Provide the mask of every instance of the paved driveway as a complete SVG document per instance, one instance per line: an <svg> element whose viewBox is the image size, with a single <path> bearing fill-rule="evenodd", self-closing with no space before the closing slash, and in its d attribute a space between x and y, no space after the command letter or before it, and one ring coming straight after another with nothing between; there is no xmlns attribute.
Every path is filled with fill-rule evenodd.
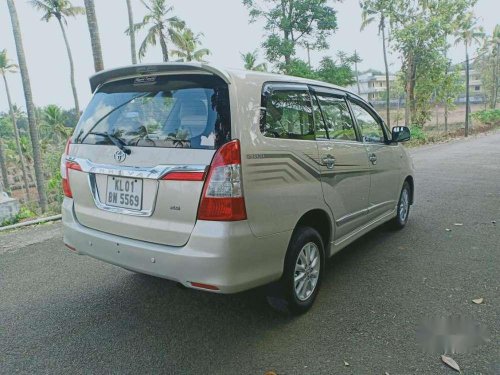
<svg viewBox="0 0 500 375"><path fill-rule="evenodd" d="M403 231L393 232L383 226L330 259L322 290L314 307L308 314L297 318L282 316L269 310L255 291L229 296L214 295L180 288L167 281L134 274L113 266L67 252L62 244L60 224L51 224L0 236L0 373L167 373L190 374L262 374L270 370L283 374L443 374L454 373L441 363L438 355L421 352L416 333L422 319L455 314L470 318L488 327L491 341L466 353L453 356L467 374L500 373L500 222L500 198L500 136L498 132L492 135L413 150L417 170L416 203L412 210L409 226ZM475 305L471 299L484 297L484 305Z"/></svg>

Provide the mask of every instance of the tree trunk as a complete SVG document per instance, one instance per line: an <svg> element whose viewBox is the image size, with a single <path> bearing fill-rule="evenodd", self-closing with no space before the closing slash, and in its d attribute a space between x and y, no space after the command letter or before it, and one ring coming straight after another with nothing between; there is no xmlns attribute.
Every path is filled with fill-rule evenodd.
<svg viewBox="0 0 500 375"><path fill-rule="evenodd" d="M127 4L128 14L129 27L130 33L129 33L131 49L131 54L132 64L137 64L136 42L135 37L134 24L133 15L133 11L131 3L131 0L126 0Z"/></svg>
<svg viewBox="0 0 500 375"><path fill-rule="evenodd" d="M308 67L311 68L311 62L310 47L309 43L306 43L307 52L308 60Z"/></svg>
<svg viewBox="0 0 500 375"><path fill-rule="evenodd" d="M25 97L29 128L33 152L34 167L40 206L43 213L47 208L47 202L45 188L45 184L43 172L43 164L40 149L38 132L36 120L36 114L32 96L31 85L24 50L19 22L17 12L13 0L7 0L17 52L18 62L22 79L23 88Z"/></svg>
<svg viewBox="0 0 500 375"><path fill-rule="evenodd" d="M386 45L385 30L385 25L384 16L382 16L381 21L381 27L383 42L383 51L385 68L386 82L386 108L387 124L390 128L391 126L390 115L390 90L389 71L387 57Z"/></svg>
<svg viewBox="0 0 500 375"><path fill-rule="evenodd" d="M20 160L22 171L25 188L26 198L27 202L31 200L29 189L29 182L26 165L20 142L19 132L17 127L17 123L11 98L7 80L5 75L3 75L4 82L5 86L9 109L11 116L14 133L16 145L18 152Z"/></svg>
<svg viewBox="0 0 500 375"><path fill-rule="evenodd" d="M159 38L163 56L163 61L168 63L169 59L168 49L165 36L163 35L163 31L160 31L160 34Z"/></svg>
<svg viewBox="0 0 500 375"><path fill-rule="evenodd" d="M356 58L355 65L355 72L356 76L357 90L358 96L360 93L360 89L359 76L358 69L357 60ZM355 56L357 56L357 52L355 49L354 54L355 52Z"/></svg>
<svg viewBox="0 0 500 375"><path fill-rule="evenodd" d="M0 171L1 171L4 190L10 190L10 189L7 172L7 168L4 149L3 142L2 138L1 140L0 138ZM2 190L0 187L0 194Z"/></svg>
<svg viewBox="0 0 500 375"><path fill-rule="evenodd" d="M88 25L91 41L94 63L95 71L97 72L103 70L104 66L98 24L96 16L95 9L94 0L84 0L86 11Z"/></svg>
<svg viewBox="0 0 500 375"><path fill-rule="evenodd" d="M78 119L80 115L80 110L75 82L74 75L74 66L73 59L69 43L64 26L61 19L58 19L59 24L61 29L66 47L67 52L70 66L70 81L71 83L74 100L75 105L75 109L77 116Z"/></svg>
<svg viewBox="0 0 500 375"><path fill-rule="evenodd" d="M444 110L444 119L445 133L448 133L448 103L446 100Z"/></svg>
<svg viewBox="0 0 500 375"><path fill-rule="evenodd" d="M469 71L469 62L468 49L467 42L465 43L466 57L466 105L465 126L465 137L468 137L469 133L469 127L470 107L470 89L469 84L470 80Z"/></svg>
<svg viewBox="0 0 500 375"><path fill-rule="evenodd" d="M413 58L413 53L411 52L408 54L406 68L407 69L406 76L405 99L405 125L410 126L412 120L411 116L412 114L410 109L411 105L412 89L413 91L412 84Z"/></svg>
<svg viewBox="0 0 500 375"><path fill-rule="evenodd" d="M398 96L398 101L396 117L396 122L395 126L398 126L399 124L400 109L401 103L401 95Z"/></svg>
<svg viewBox="0 0 500 375"><path fill-rule="evenodd" d="M500 43L497 43L496 48L496 58L493 77L494 85L493 96L492 105L492 109L496 109L496 105L498 97L498 92L500 84L500 81L498 76L499 71L500 55Z"/></svg>
<svg viewBox="0 0 500 375"><path fill-rule="evenodd" d="M439 107L437 103L435 106L436 125L437 130L439 130Z"/></svg>

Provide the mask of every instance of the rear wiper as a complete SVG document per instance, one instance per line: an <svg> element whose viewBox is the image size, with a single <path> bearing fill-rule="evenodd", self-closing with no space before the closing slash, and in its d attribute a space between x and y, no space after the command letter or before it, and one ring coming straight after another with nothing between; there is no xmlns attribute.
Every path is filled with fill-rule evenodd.
<svg viewBox="0 0 500 375"><path fill-rule="evenodd" d="M76 141L79 143L83 143L89 134L105 119L118 110L135 100L144 97L151 95L153 93L142 93L144 94L137 95L133 97L125 102L114 108L106 114L96 121L90 129L80 141L80 139L83 134L83 128L82 130L78 136Z"/></svg>
<svg viewBox="0 0 500 375"><path fill-rule="evenodd" d="M126 147L126 145L124 141L106 132L90 132L86 134L88 135L92 135L101 136L106 138L110 140L112 143L126 154L128 155L132 154L130 149Z"/></svg>

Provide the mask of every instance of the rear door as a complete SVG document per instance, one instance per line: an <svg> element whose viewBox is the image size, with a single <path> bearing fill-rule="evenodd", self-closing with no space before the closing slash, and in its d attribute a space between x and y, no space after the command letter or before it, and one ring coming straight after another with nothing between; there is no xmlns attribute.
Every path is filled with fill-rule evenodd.
<svg viewBox="0 0 500 375"><path fill-rule="evenodd" d="M251 228L258 237L277 233L294 227L301 215L322 203L321 189L318 170L318 151L314 131L314 120L309 90L306 84L277 82L275 83L266 83L263 88L262 107L264 115L260 118L260 141L247 146L251 153L247 154L244 169L244 186L246 207Z"/></svg>
<svg viewBox="0 0 500 375"><path fill-rule="evenodd" d="M231 139L231 131L228 87L225 82L215 76L190 74L143 77L118 80L104 85L98 90L78 124L70 147L69 158L79 165L79 170L71 169L68 174L73 195L75 215L82 225L101 231L139 240L181 247L187 242L196 222L198 205L203 186L204 175L217 148Z"/></svg>
<svg viewBox="0 0 500 375"><path fill-rule="evenodd" d="M359 140L344 93L340 91L317 88L313 88L313 100L315 117L317 129L316 134L319 151L319 159L321 163L321 176L324 198L332 210L336 223L336 239L341 238L366 223L370 183L370 167L364 145Z"/></svg>
<svg viewBox="0 0 500 375"><path fill-rule="evenodd" d="M389 136L386 132L382 121L372 108L361 101L353 99L350 102L366 151L372 171L370 184L369 215L369 219L375 219L382 215L386 214L395 209L399 197L400 185L400 155L396 146L391 146L387 141Z"/></svg>

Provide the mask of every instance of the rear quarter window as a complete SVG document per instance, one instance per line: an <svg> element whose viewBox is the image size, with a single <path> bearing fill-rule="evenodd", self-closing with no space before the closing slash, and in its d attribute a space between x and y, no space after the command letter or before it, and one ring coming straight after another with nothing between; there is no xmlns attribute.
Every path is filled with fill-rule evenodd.
<svg viewBox="0 0 500 375"><path fill-rule="evenodd" d="M81 118L75 131L74 142L86 144L113 144L107 135L111 135L127 146L177 148L216 149L231 139L230 108L228 89L227 84L217 77L197 75L168 75L126 79L108 83L98 89Z"/></svg>
<svg viewBox="0 0 500 375"><path fill-rule="evenodd" d="M274 138L311 140L315 140L314 121L310 95L307 90L282 89L270 89L263 94L263 113L261 117L261 131L264 136Z"/></svg>

